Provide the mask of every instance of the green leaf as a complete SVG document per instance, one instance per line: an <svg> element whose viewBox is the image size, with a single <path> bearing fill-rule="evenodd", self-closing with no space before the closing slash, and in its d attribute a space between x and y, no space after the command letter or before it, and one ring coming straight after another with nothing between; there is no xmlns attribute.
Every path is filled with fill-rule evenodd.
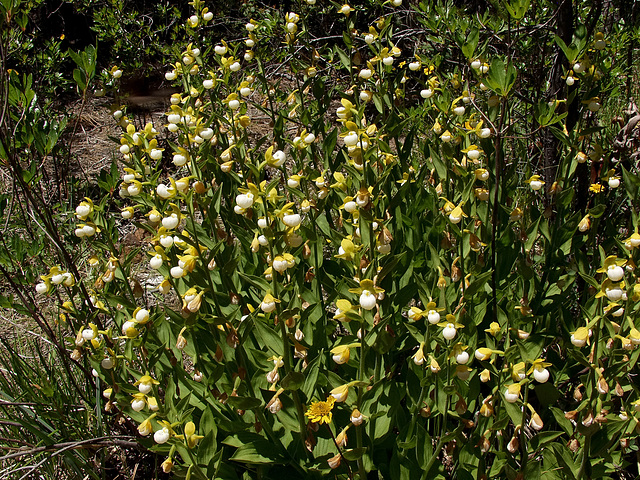
<svg viewBox="0 0 640 480"><path fill-rule="evenodd" d="M281 387L287 390L297 390L302 387L305 382L305 377L303 373L291 371L282 379L281 383Z"/></svg>
<svg viewBox="0 0 640 480"><path fill-rule="evenodd" d="M564 53L569 63L573 65L577 58L579 51L572 43L571 46L567 46L565 42L558 35L554 35L554 40Z"/></svg>
<svg viewBox="0 0 640 480"><path fill-rule="evenodd" d="M574 429L571 421L566 418L563 411L556 407L549 407L555 419L558 424L564 431L567 435L572 436L574 432Z"/></svg>
<svg viewBox="0 0 640 480"><path fill-rule="evenodd" d="M511 16L514 20L518 21L522 20L528 9L530 5L530 0L514 0L510 1L506 0L504 3L507 10Z"/></svg>
<svg viewBox="0 0 640 480"><path fill-rule="evenodd" d="M230 396L227 401L234 407L238 409L245 410L251 410L259 407L262 405L262 401L260 399L252 397Z"/></svg>
<svg viewBox="0 0 640 480"><path fill-rule="evenodd" d="M256 335L260 337L261 341L260 343L268 347L276 356L283 356L283 347L281 338L274 330L264 323L262 319L258 318L254 318L253 321L256 331Z"/></svg>
<svg viewBox="0 0 640 480"><path fill-rule="evenodd" d="M465 40L461 42L460 47L463 53L468 60L472 60L479 41L479 29L476 27L472 27Z"/></svg>
<svg viewBox="0 0 640 480"><path fill-rule="evenodd" d="M588 213L589 213L591 217L596 218L598 218L602 216L606 209L606 205L605 204L601 204L589 209Z"/></svg>
<svg viewBox="0 0 640 480"><path fill-rule="evenodd" d="M511 89L514 85L517 77L517 71L511 63L505 64L503 60L498 58L498 59L493 60L489 69L488 75L485 80L486 84L499 95L506 97Z"/></svg>
<svg viewBox="0 0 640 480"><path fill-rule="evenodd" d="M356 448L343 451L343 455L346 460L351 461L355 461L361 458L366 451L367 449L366 447L362 447L360 448Z"/></svg>
<svg viewBox="0 0 640 480"><path fill-rule="evenodd" d="M282 454L278 448L271 442L266 440L259 440L240 446L236 452L231 456L230 460L250 464L281 464L285 462Z"/></svg>

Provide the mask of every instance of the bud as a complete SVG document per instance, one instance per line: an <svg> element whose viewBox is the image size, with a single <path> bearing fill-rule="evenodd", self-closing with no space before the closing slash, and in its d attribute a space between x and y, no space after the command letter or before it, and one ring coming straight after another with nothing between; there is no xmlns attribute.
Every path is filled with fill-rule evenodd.
<svg viewBox="0 0 640 480"><path fill-rule="evenodd" d="M574 400L579 401L581 401L583 397L580 387L582 385L580 385L575 388L573 395Z"/></svg>
<svg viewBox="0 0 640 480"><path fill-rule="evenodd" d="M350 419L353 425L358 426L362 424L364 420L364 418L362 414L358 409L354 409L352 412Z"/></svg>
<svg viewBox="0 0 640 480"><path fill-rule="evenodd" d="M337 445L344 448L347 444L347 437L346 433L349 427L348 425L346 428L342 430L338 436L336 437L336 441Z"/></svg>
<svg viewBox="0 0 640 480"><path fill-rule="evenodd" d="M532 415L530 422L530 426L535 430L539 431L543 428L544 424L541 418L538 414L534 412Z"/></svg>
<svg viewBox="0 0 640 480"><path fill-rule="evenodd" d="M580 446L580 442L576 439L574 438L570 440L567 445L570 450L574 453L575 453L579 450Z"/></svg>
<svg viewBox="0 0 640 480"><path fill-rule="evenodd" d="M604 377L600 376L598 380L597 387L598 392L603 395L607 394L609 391L609 386Z"/></svg>
<svg viewBox="0 0 640 480"><path fill-rule="evenodd" d="M183 328L180 332L177 339L176 346L177 349L182 350L186 347L187 343L187 339L183 336L183 332L185 331L186 327L183 327Z"/></svg>
<svg viewBox="0 0 640 480"><path fill-rule="evenodd" d="M171 472L174 465L171 457L168 457L161 465L162 469L164 473L169 473Z"/></svg>
<svg viewBox="0 0 640 480"><path fill-rule="evenodd" d="M582 421L583 426L587 427L591 426L594 420L594 416L592 411L589 411L585 417Z"/></svg>
<svg viewBox="0 0 640 480"><path fill-rule="evenodd" d="M267 407L270 412L270 413L275 414L279 412L282 408L282 401L277 397L273 397L275 398L271 400L267 406Z"/></svg>
<svg viewBox="0 0 640 480"><path fill-rule="evenodd" d="M340 454L336 454L336 455L328 460L328 463L331 469L335 469L339 467L340 466L341 456Z"/></svg>

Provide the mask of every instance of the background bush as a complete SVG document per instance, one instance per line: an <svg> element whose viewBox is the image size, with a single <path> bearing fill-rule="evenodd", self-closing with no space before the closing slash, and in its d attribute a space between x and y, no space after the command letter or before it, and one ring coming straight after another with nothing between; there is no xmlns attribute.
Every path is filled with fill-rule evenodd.
<svg viewBox="0 0 640 480"><path fill-rule="evenodd" d="M635 326L640 295L636 274L638 235L637 107L632 103L637 16L634 5L514 1L506 3L422 3L296 4L281 11L253 2L227 10L196 1L188 6L119 4L125 16L115 17L112 3L78 5L74 15L93 15L88 24L101 38L63 54L63 39L48 41L41 63L28 64L29 40L40 46L43 36L27 19L52 14L47 3L28 8L3 2L2 89L7 100L1 122L2 157L14 186L4 211L21 211L19 238L5 244L1 270L15 297L5 296L5 306L34 319L51 344L51 358L41 355L37 367L25 364L22 352L10 346L4 359L6 399L28 398L7 426L8 448L17 448L16 424L30 427L29 449L44 445L64 454L68 466L93 461L91 455L68 454L62 441L83 438L95 448L124 441L158 454L164 471L195 478L270 478L282 475L352 478L625 478L635 474L639 397L634 380L640 335ZM49 96L71 84L86 106L92 92L106 88L121 132L112 169L101 171L93 186L69 180L55 168L72 154L63 141L68 119ZM165 82L177 87L163 125L141 122L122 101L131 83L162 65ZM53 414L61 428L45 426L29 412L72 407L82 397L89 430ZM58 367L64 376L59 403L49 401Z"/></svg>

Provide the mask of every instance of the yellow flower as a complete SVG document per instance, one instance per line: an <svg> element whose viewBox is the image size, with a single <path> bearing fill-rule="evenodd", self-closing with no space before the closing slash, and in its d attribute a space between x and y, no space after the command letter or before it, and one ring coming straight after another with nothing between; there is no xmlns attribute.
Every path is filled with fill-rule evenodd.
<svg viewBox="0 0 640 480"><path fill-rule="evenodd" d="M326 401L319 401L313 402L305 413L305 417L306 415L312 423L327 424L331 423L332 419L332 411L335 401L335 397L329 396Z"/></svg>
<svg viewBox="0 0 640 480"><path fill-rule="evenodd" d="M150 420L156 416L156 414L152 414L150 417L145 420L139 425L138 430L139 434L143 436L147 436L153 433L153 427Z"/></svg>
<svg viewBox="0 0 640 480"><path fill-rule="evenodd" d="M330 394L335 401L336 402L344 402L347 398L349 391L350 384L344 384L330 391Z"/></svg>
<svg viewBox="0 0 640 480"><path fill-rule="evenodd" d="M600 193L603 189L604 188L602 184L591 184L589 188L589 191L596 193Z"/></svg>
<svg viewBox="0 0 640 480"><path fill-rule="evenodd" d="M504 394L505 400L509 403L515 403L519 397L521 389L521 385L518 383L514 384L512 384L508 386L507 387Z"/></svg>
<svg viewBox="0 0 640 480"><path fill-rule="evenodd" d="M501 332L501 328L498 322L491 322L490 327L489 329L485 329L485 332L490 333L492 336L497 337L497 335Z"/></svg>
<svg viewBox="0 0 640 480"><path fill-rule="evenodd" d="M449 217L450 221L454 224L460 223L463 217L468 217L466 216L468 215L463 212L462 207L464 204L464 202L460 202L458 206L457 206L449 213Z"/></svg>
<svg viewBox="0 0 640 480"><path fill-rule="evenodd" d="M545 183L546 182L542 181L540 176L538 175L532 175L529 179L524 182L528 183L531 189L534 191L540 190Z"/></svg>
<svg viewBox="0 0 640 480"><path fill-rule="evenodd" d="M337 258L343 259L348 261L352 261L354 259L354 255L360 250L361 246L356 246L350 238L346 238L341 241L341 245L339 249L339 254L334 256Z"/></svg>
<svg viewBox="0 0 640 480"><path fill-rule="evenodd" d="M589 229L591 225L590 214L586 214L579 223L578 226L578 230L583 233Z"/></svg>
<svg viewBox="0 0 640 480"><path fill-rule="evenodd" d="M475 350L475 357L480 361L486 361L490 359L493 353L494 354L503 354L504 352L498 350L494 350L484 347L482 347Z"/></svg>
<svg viewBox="0 0 640 480"><path fill-rule="evenodd" d="M353 306L348 300L340 299L336 301L336 305L337 309L334 315L334 320L341 321L351 321L353 316L357 316L357 312L354 311Z"/></svg>
<svg viewBox="0 0 640 480"><path fill-rule="evenodd" d="M631 236L624 240L625 247L629 249L632 249L637 247L640 246L640 235L637 230L637 227L635 231Z"/></svg>
<svg viewBox="0 0 640 480"><path fill-rule="evenodd" d="M441 369L439 364L435 358L431 355L429 355L430 363L430 368L431 370L434 374L439 372L440 370Z"/></svg>
<svg viewBox="0 0 640 480"><path fill-rule="evenodd" d="M339 12L347 16L353 11L353 7L352 9L348 4L345 4L340 7Z"/></svg>
<svg viewBox="0 0 640 480"><path fill-rule="evenodd" d="M571 341L575 346L582 347L588 342L589 338L589 329L586 327L579 327L576 331L572 332L571 337Z"/></svg>
<svg viewBox="0 0 640 480"><path fill-rule="evenodd" d="M196 430L194 422L189 421L185 426L184 430L187 444L190 449L194 448L197 444L200 439L204 438L204 436L194 434Z"/></svg>
<svg viewBox="0 0 640 480"><path fill-rule="evenodd" d="M338 364L343 364L348 362L350 358L350 346L346 345L347 346L337 346L329 351L333 354L332 359Z"/></svg>
<svg viewBox="0 0 640 480"><path fill-rule="evenodd" d="M422 342L419 347L418 351L414 354L412 358L414 363L417 365L422 365L424 362L425 358L423 349L424 345L424 342Z"/></svg>

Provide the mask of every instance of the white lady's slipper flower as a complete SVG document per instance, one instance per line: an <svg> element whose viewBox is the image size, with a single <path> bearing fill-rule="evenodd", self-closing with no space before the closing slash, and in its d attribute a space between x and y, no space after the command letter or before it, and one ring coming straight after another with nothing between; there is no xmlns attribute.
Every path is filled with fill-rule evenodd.
<svg viewBox="0 0 640 480"><path fill-rule="evenodd" d="M164 235L164 234L160 236L159 240L161 245L165 248L169 248L173 245L174 241L173 236L169 235Z"/></svg>
<svg viewBox="0 0 640 480"><path fill-rule="evenodd" d="M439 323L441 317L439 313L435 310L429 310L427 315L427 319L430 324L435 324Z"/></svg>
<svg viewBox="0 0 640 480"><path fill-rule="evenodd" d="M134 211L133 207L127 207L121 211L121 217L124 219L131 219L133 216Z"/></svg>
<svg viewBox="0 0 640 480"><path fill-rule="evenodd" d="M368 310L372 310L376 305L376 297L373 293L368 290L363 290L360 296L360 305L363 309Z"/></svg>
<svg viewBox="0 0 640 480"><path fill-rule="evenodd" d="M358 210L358 205L355 201L351 200L352 201L349 201L344 204L344 209L349 213L353 213Z"/></svg>
<svg viewBox="0 0 640 480"><path fill-rule="evenodd" d="M41 282L36 285L36 292L40 294L48 293L47 292L49 287L48 286L45 282Z"/></svg>
<svg viewBox="0 0 640 480"><path fill-rule="evenodd" d="M571 334L571 343L576 346L581 348L585 346L590 335L590 330L585 327L579 327L576 331Z"/></svg>
<svg viewBox="0 0 640 480"><path fill-rule="evenodd" d="M333 361L337 364L344 364L348 362L350 358L350 346L338 346L331 349L330 353L333 353L332 357Z"/></svg>
<svg viewBox="0 0 640 480"><path fill-rule="evenodd" d="M344 137L343 141L345 145L349 147L351 146L355 146L358 142L359 138L357 132L351 131Z"/></svg>
<svg viewBox="0 0 640 480"><path fill-rule="evenodd" d="M269 293L267 293L263 299L263 300L260 305L261 310L266 313L270 313L276 309L276 303L278 303L281 301L274 297Z"/></svg>
<svg viewBox="0 0 640 480"><path fill-rule="evenodd" d="M143 395L139 394L135 394L133 399L131 402L131 406L132 410L138 412L144 409L147 403Z"/></svg>
<svg viewBox="0 0 640 480"><path fill-rule="evenodd" d="M273 269L280 273L284 272L289 266L289 264L283 257L279 256L277 256L274 260L272 264Z"/></svg>
<svg viewBox="0 0 640 480"><path fill-rule="evenodd" d="M608 299L613 302L616 302L623 298L624 291L618 286L613 286L613 287L605 289L605 293Z"/></svg>
<svg viewBox="0 0 640 480"><path fill-rule="evenodd" d="M465 107L463 106L458 106L453 109L453 111L457 116L461 116L464 115L465 111Z"/></svg>
<svg viewBox="0 0 640 480"><path fill-rule="evenodd" d="M95 330L91 328L87 328L82 331L82 336L85 341L90 341L96 338L97 336L97 330Z"/></svg>
<svg viewBox="0 0 640 480"><path fill-rule="evenodd" d="M284 215L282 219L283 222L286 226L291 228L296 227L300 225L302 220L301 216L298 214L287 214L289 215Z"/></svg>
<svg viewBox="0 0 640 480"><path fill-rule="evenodd" d="M171 277L174 278L182 278L186 273L184 269L179 266L175 266L171 268L170 273Z"/></svg>
<svg viewBox="0 0 640 480"><path fill-rule="evenodd" d="M476 59L472 61L470 65L472 69L477 70L479 70L482 65L481 61L477 59Z"/></svg>
<svg viewBox="0 0 640 480"><path fill-rule="evenodd" d="M151 268L155 270L160 269L163 263L163 259L161 255L159 254L155 254L155 255L151 257L149 264L150 268Z"/></svg>
<svg viewBox="0 0 640 480"><path fill-rule="evenodd" d="M270 164L275 167L279 167L283 165L285 163L286 159L286 155L282 150L278 150L272 154L273 162Z"/></svg>
<svg viewBox="0 0 640 480"><path fill-rule="evenodd" d="M468 151L467 152L467 157L472 160L477 160L480 156L480 151L477 149L472 149Z"/></svg>
<svg viewBox="0 0 640 480"><path fill-rule="evenodd" d="M147 436L153 433L153 427L152 427L150 419L147 419L141 423L138 428L138 433L142 436Z"/></svg>
<svg viewBox="0 0 640 480"><path fill-rule="evenodd" d="M510 384L505 391L504 395L505 399L508 403L514 403L518 400L520 393L521 388L520 384Z"/></svg>
<svg viewBox="0 0 640 480"><path fill-rule="evenodd" d="M456 337L457 331L454 324L452 323L448 323L443 329L443 333L442 331L443 337L447 340L451 340Z"/></svg>
<svg viewBox="0 0 640 480"><path fill-rule="evenodd" d="M128 185L127 188L127 193L131 196L136 196L140 194L142 190L142 185L139 181L134 181Z"/></svg>
<svg viewBox="0 0 640 480"><path fill-rule="evenodd" d="M540 190L545 183L546 182L542 181L540 176L538 175L534 175L524 182L529 184L531 190L536 191Z"/></svg>
<svg viewBox="0 0 640 480"><path fill-rule="evenodd" d="M492 132L490 128L483 128L480 130L479 137L485 139L490 137Z"/></svg>
<svg viewBox="0 0 640 480"><path fill-rule="evenodd" d="M158 444L162 444L166 443L169 439L171 435L169 429L166 427L162 428L164 429L159 430L154 433L154 441Z"/></svg>
<svg viewBox="0 0 640 480"><path fill-rule="evenodd" d="M93 214L93 208L92 204L86 201L82 201L76 208L75 212L77 220L85 221L89 215Z"/></svg>
<svg viewBox="0 0 640 480"><path fill-rule="evenodd" d="M104 369L108 370L112 369L115 365L115 362L113 358L111 357L106 357L101 361L101 365Z"/></svg>
<svg viewBox="0 0 640 480"><path fill-rule="evenodd" d="M544 426L544 424L540 416L536 413L534 413L531 418L530 422L529 423L532 428L537 431L541 430Z"/></svg>
<svg viewBox="0 0 640 480"><path fill-rule="evenodd" d="M168 230L172 230L176 228L179 224L180 222L179 216L175 213L173 213L168 216L162 219L162 226Z"/></svg>
<svg viewBox="0 0 640 480"><path fill-rule="evenodd" d="M535 380L540 383L544 383L548 380L550 375L549 371L545 368L541 368L541 369L536 368L535 370L534 368L533 375Z"/></svg>
<svg viewBox="0 0 640 480"><path fill-rule="evenodd" d="M223 45L216 45L214 48L215 53L219 55L224 55L227 51L227 47Z"/></svg>
<svg viewBox="0 0 640 480"><path fill-rule="evenodd" d="M429 88L421 90L420 95L422 98L427 99L431 98L433 95L433 90Z"/></svg>
<svg viewBox="0 0 640 480"><path fill-rule="evenodd" d="M624 276L624 269L620 266L613 264L614 265L609 265L606 272L609 279L613 282L619 282Z"/></svg>
<svg viewBox="0 0 640 480"><path fill-rule="evenodd" d="M366 68L365 68L361 70L360 71L358 75L358 76L363 79L366 80L370 79L372 76L372 72L370 69Z"/></svg>
<svg viewBox="0 0 640 480"><path fill-rule="evenodd" d="M182 117L178 114L173 113L168 115L167 120L170 124L177 124L181 123L182 119Z"/></svg>
<svg viewBox="0 0 640 480"><path fill-rule="evenodd" d="M455 359L457 363L462 365L467 363L468 362L470 357L467 351L465 350L464 350L459 352L455 355Z"/></svg>
<svg viewBox="0 0 640 480"><path fill-rule="evenodd" d="M353 10L354 9L347 4L343 4L339 10L339 13L341 13L345 15L349 15Z"/></svg>
<svg viewBox="0 0 640 480"><path fill-rule="evenodd" d="M121 329L123 335L129 338L136 338L139 332L137 328L136 329L136 324L137 323L132 320L131 320L124 322Z"/></svg>
<svg viewBox="0 0 640 480"><path fill-rule="evenodd" d="M135 316L136 322L143 324L147 322L148 322L150 315L149 311L145 309L139 309Z"/></svg>

